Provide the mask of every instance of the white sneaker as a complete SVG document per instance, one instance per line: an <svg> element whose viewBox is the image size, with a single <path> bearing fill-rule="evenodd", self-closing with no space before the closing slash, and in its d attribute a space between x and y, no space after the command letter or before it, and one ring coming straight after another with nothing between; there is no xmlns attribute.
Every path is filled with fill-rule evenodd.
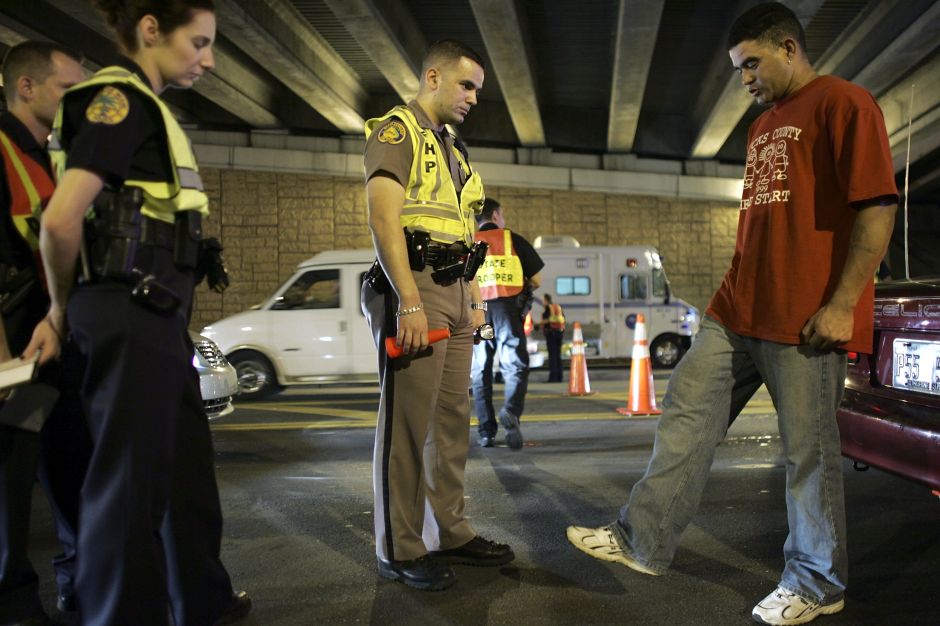
<svg viewBox="0 0 940 626"><path fill-rule="evenodd" d="M752 611L752 618L759 623L773 625L790 625L803 624L811 621L820 615L827 615L836 613L844 609L844 600L840 600L831 604L823 605L808 601L781 587L777 587L774 591L757 604Z"/></svg>
<svg viewBox="0 0 940 626"><path fill-rule="evenodd" d="M619 563L641 573L652 576L659 576L659 573L641 564L624 552L615 538L612 530L609 525L601 528L590 528L575 526L568 526L566 534L570 543L583 552L595 558L605 561Z"/></svg>

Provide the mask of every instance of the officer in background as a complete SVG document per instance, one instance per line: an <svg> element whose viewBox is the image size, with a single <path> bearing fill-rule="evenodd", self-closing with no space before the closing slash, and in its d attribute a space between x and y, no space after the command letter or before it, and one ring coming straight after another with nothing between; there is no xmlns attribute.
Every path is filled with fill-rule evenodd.
<svg viewBox="0 0 940 626"><path fill-rule="evenodd" d="M381 394L374 453L375 533L379 575L421 589L445 589L457 580L449 564L502 565L515 558L509 546L491 542L477 535L464 514L464 473L469 444L469 400L467 394L474 330L484 324L483 303L473 277L482 255L468 254L473 234L473 217L483 203L483 190L478 174L471 169L465 148L444 126L462 123L483 84L484 70L480 55L458 41L446 40L432 44L422 66L419 92L414 100L366 123L365 169L369 222L378 260L362 290L362 306L378 346ZM384 338L393 336L406 355L392 361L386 356ZM451 337L428 348L428 328L449 328Z"/></svg>
<svg viewBox="0 0 940 626"><path fill-rule="evenodd" d="M45 147L59 101L66 89L84 79L79 55L61 46L46 42L26 41L8 50L3 62L3 81L7 110L0 117L0 240L0 363L19 356L48 308L49 300L45 290L38 255L38 236L41 213L54 188L51 166ZM74 573L74 533L79 483L60 489L73 476L44 466L68 464L68 452L54 445L63 441L50 435L62 415L77 408L62 395L43 429L42 440L39 433L0 423L0 624L50 624L38 598L38 578L27 556L31 502L41 445L44 459L43 484L49 496L64 552L55 561L60 587L60 607L71 601L71 583ZM63 372L59 364L49 364L40 371L40 381L60 385ZM0 390L0 406L9 394Z"/></svg>
<svg viewBox="0 0 940 626"><path fill-rule="evenodd" d="M561 305L553 303L551 294L543 293L543 300L544 307L541 324L542 330L545 337L548 355L549 375L547 382L563 382L562 372L561 353L562 340L565 328L565 318Z"/></svg>
<svg viewBox="0 0 940 626"><path fill-rule="evenodd" d="M499 353L499 365L504 383L504 403L498 414L499 423L505 428L507 445L513 449L520 449L524 443L519 420L523 413L529 373L529 358L523 320L527 312L532 291L540 286L540 271L545 265L536 251L524 237L507 229L504 215L500 203L491 198L486 198L482 212L477 217L479 228L474 239L488 243L486 260L476 277L483 298L487 306L486 317L496 333L493 339L481 341L475 345L471 378L477 418L479 442L482 447L492 447L498 428L493 403L493 368L494 354Z"/></svg>
<svg viewBox="0 0 940 626"><path fill-rule="evenodd" d="M216 33L212 0L100 0L98 4L127 56L67 92L55 119L50 149L59 184L43 216L40 245L51 297L50 311L36 330L26 355L42 347L41 361L54 357L60 339L68 328L86 367L81 394L94 447L81 492L76 589L80 622L84 624L166 625L168 608L176 625L199 626L228 623L248 613L251 602L244 592L235 595L220 556L222 522L209 429L200 394L187 327L200 248L200 220L209 208L189 141L159 94L168 86L187 88L213 66L212 46Z"/></svg>

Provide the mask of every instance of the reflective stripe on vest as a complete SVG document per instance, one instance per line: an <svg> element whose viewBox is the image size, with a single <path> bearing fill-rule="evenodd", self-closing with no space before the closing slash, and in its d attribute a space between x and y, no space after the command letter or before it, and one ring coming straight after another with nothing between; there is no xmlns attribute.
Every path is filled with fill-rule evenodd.
<svg viewBox="0 0 940 626"><path fill-rule="evenodd" d="M562 308L560 305L554 303L549 305L549 310L550 314L548 319L549 327L553 330L557 330L564 331L565 327L565 319Z"/></svg>
<svg viewBox="0 0 940 626"><path fill-rule="evenodd" d="M65 101L77 92L113 84L118 84L130 87L154 102L161 114L167 136L167 142L174 181L165 181L124 180L124 185L140 188L144 193L144 201L141 211L143 215L170 223L174 222L176 211L195 210L208 215L208 198L204 192L203 185L189 139L164 102L134 73L122 67L112 66L101 69L89 79L67 90L56 116L49 147L56 175L59 179L65 172L67 150L63 149L62 125Z"/></svg>
<svg viewBox="0 0 940 626"><path fill-rule="evenodd" d="M522 291L524 280L523 271L520 258L516 255L512 244L511 233L509 229L492 229L484 231L478 231L475 235L476 241L484 241L488 244L487 255L476 276L480 289L482 298L486 300L514 296Z"/></svg>
<svg viewBox="0 0 940 626"><path fill-rule="evenodd" d="M413 150L413 159L408 181L405 187L405 197L400 219L401 225L428 232L433 240L443 243L462 241L468 245L472 242L474 217L481 210L484 197L482 182L478 174L470 168L463 155L455 146L452 150L452 156L457 159L458 165L468 178L458 195L450 173L449 162L442 151L436 135L431 129L422 128L413 113L407 106L399 105L381 117L368 120L365 124L365 134L367 139L375 129L387 120L394 117L406 126Z"/></svg>
<svg viewBox="0 0 940 626"><path fill-rule="evenodd" d="M3 152L6 175L10 196L10 214L17 231L38 258L41 212L51 197L54 190L54 182L45 169L31 158L25 155L6 133L0 131L0 146Z"/></svg>

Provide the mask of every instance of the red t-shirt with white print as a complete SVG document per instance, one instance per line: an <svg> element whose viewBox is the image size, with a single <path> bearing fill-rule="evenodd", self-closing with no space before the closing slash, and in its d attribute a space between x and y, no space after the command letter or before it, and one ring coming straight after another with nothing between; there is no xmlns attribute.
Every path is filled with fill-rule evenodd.
<svg viewBox="0 0 940 626"><path fill-rule="evenodd" d="M847 254L857 211L852 204L887 196L897 198L893 165L882 113L871 93L838 77L821 75L762 114L749 128L747 160L735 251L730 268L705 312L739 335L788 344L801 344L800 332L810 317L828 302L837 285ZM869 353L873 343L873 282L868 283L856 305L853 337L842 349Z"/></svg>

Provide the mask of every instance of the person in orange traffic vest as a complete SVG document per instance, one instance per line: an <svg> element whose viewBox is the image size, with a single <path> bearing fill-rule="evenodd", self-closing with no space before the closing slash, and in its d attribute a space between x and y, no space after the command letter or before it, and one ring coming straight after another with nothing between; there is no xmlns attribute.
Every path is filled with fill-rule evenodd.
<svg viewBox="0 0 940 626"><path fill-rule="evenodd" d="M504 403L498 414L498 418L506 432L506 442L512 450L522 448L523 441L520 424L528 382L529 360L523 323L530 294L540 283L539 272L545 264L530 243L523 237L506 229L501 205L493 198L486 198L482 211L477 217L479 228L474 239L488 243L487 257L476 275L481 295L487 306L486 321L494 326L495 339L481 341L475 346L471 374L472 388L478 422L479 443L483 447L492 447L498 427L492 397L494 355L499 351L499 362L504 384Z"/></svg>
<svg viewBox="0 0 940 626"><path fill-rule="evenodd" d="M0 115L0 364L20 356L38 323L43 319L49 304L38 255L38 236L40 216L55 188L46 143L59 100L66 89L84 78L78 53L50 42L26 41L13 46L3 59L2 77L7 110ZM6 408L0 428L0 624L50 624L39 597L39 578L28 557L30 509L37 471L50 502L63 552L54 558L60 607L70 608L75 562L75 535L81 472L74 471L81 454L82 428L69 426L81 409L75 394L67 393L65 379L77 375L68 349L61 360L40 368L36 381L47 386L41 393L50 395L49 386L64 391L55 402L40 433L24 425L27 415L46 412L24 408L11 399L18 393L29 393L23 388L13 392L0 388L0 408Z"/></svg>
<svg viewBox="0 0 940 626"><path fill-rule="evenodd" d="M565 328L565 318L561 305L552 302L552 296L546 292L543 297L544 310L540 324L545 335L548 354L549 376L547 382L563 382L562 374L561 353L562 339Z"/></svg>

